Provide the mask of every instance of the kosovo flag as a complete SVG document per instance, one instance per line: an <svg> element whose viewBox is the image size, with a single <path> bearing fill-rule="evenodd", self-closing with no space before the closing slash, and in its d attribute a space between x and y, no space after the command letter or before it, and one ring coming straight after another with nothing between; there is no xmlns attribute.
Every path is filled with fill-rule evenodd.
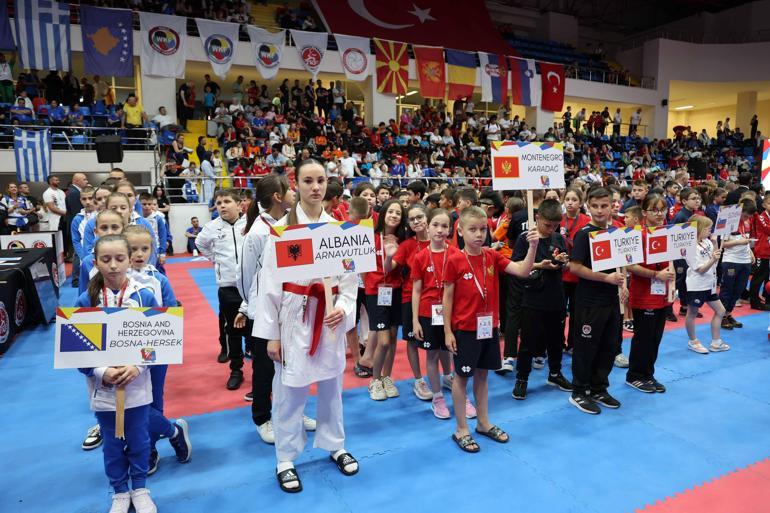
<svg viewBox="0 0 770 513"><path fill-rule="evenodd" d="M114 9L80 5L82 40L86 73L106 76L133 77L133 44L132 11L124 9Z"/></svg>
<svg viewBox="0 0 770 513"><path fill-rule="evenodd" d="M78 324L65 324L61 325L60 341L60 352L104 351L106 347L106 324L100 323L95 323L85 324L82 323Z"/></svg>

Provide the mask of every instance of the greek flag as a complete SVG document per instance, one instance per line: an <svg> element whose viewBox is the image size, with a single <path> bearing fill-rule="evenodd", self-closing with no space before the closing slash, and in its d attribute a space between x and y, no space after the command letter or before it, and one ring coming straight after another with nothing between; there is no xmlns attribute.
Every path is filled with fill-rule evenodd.
<svg viewBox="0 0 770 513"><path fill-rule="evenodd" d="M49 130L47 129L37 131L33 130L25 130L16 128L14 132L14 151L16 162L17 180L21 182L45 182L51 170L51 143Z"/></svg>
<svg viewBox="0 0 770 513"><path fill-rule="evenodd" d="M70 71L70 33L69 4L48 0L17 0L15 18L17 39L20 52L20 57L24 67L31 69L65 71Z"/></svg>

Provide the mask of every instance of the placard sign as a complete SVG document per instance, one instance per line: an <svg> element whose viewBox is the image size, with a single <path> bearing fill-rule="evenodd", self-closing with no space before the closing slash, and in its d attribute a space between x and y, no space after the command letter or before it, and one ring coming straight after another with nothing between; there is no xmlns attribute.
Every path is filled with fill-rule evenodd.
<svg viewBox="0 0 770 513"><path fill-rule="evenodd" d="M765 139L763 145L761 165L761 179L765 190L770 190L770 139Z"/></svg>
<svg viewBox="0 0 770 513"><path fill-rule="evenodd" d="M636 226L632 228L621 228L611 227L607 230L589 232L592 271L599 271L643 263L644 257L641 226Z"/></svg>
<svg viewBox="0 0 770 513"><path fill-rule="evenodd" d="M739 229L742 207L739 203L735 205L723 206L719 210L716 222L714 226L713 234L717 236L722 236L731 234Z"/></svg>
<svg viewBox="0 0 770 513"><path fill-rule="evenodd" d="M57 275L53 277L59 287L62 287L67 278L65 269L63 235L61 231L43 231L39 232L27 232L0 236L0 246L3 249L22 249L51 247L55 249L57 265L55 271Z"/></svg>
<svg viewBox="0 0 770 513"><path fill-rule="evenodd" d="M497 141L491 144L493 190L516 190L565 188L563 144L554 142Z"/></svg>
<svg viewBox="0 0 770 513"><path fill-rule="evenodd" d="M182 364L183 354L183 307L153 308L139 308L58 308L56 312L56 327L54 368L86 368L112 366L141 365Z"/></svg>
<svg viewBox="0 0 770 513"><path fill-rule="evenodd" d="M682 223L656 227L651 227L647 228L647 244L646 251L647 255L646 264L652 264L671 261L685 258L689 251L695 249L697 245L697 224L694 220L693 222Z"/></svg>
<svg viewBox="0 0 770 513"><path fill-rule="evenodd" d="M280 282L321 278L350 273L363 273L376 270L376 261L374 241L373 220L367 219L358 223L348 222L333 222L286 226L275 226L271 228L272 239L275 246L277 272L275 278Z"/></svg>

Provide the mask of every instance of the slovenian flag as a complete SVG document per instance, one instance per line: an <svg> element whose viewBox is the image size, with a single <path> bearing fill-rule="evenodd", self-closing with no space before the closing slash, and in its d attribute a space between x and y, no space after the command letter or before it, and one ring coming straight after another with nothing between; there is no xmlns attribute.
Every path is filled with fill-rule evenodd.
<svg viewBox="0 0 770 513"><path fill-rule="evenodd" d="M482 52L478 52L479 58L482 94L481 101L488 102L492 102L500 104L505 103L508 95L508 67L506 57L498 55Z"/></svg>
<svg viewBox="0 0 770 513"><path fill-rule="evenodd" d="M512 100L514 104L526 106L535 106L539 105L541 94L541 85L540 81L536 75L535 61L531 59L522 59L509 57L509 66L511 73L511 90Z"/></svg>

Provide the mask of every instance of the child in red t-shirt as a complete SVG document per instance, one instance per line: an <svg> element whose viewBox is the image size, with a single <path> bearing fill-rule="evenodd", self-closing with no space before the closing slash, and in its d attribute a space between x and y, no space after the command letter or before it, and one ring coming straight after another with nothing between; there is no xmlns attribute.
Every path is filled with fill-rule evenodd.
<svg viewBox="0 0 770 513"><path fill-rule="evenodd" d="M451 375L451 367L450 358L444 340L444 323L442 301L445 275L448 258L452 255L459 252L456 247L447 244L452 219L445 209L435 208L428 213L428 233L431 245L417 254L412 261L412 306L411 310L413 331L417 346L426 350L426 366L432 393L432 403L431 408L435 416L440 419L448 419L450 414L443 396L438 364L440 359L445 375ZM466 414L475 417L475 408L467 401L466 406Z"/></svg>
<svg viewBox="0 0 770 513"><path fill-rule="evenodd" d="M633 315L633 335L629 357L629 365L626 377L626 384L644 393L665 392L666 388L654 378L654 365L657 359L659 346L665 329L667 308L673 303L668 300L668 290L674 286L675 273L669 269L669 261L653 264L640 264L627 267L630 273L629 305ZM649 194L643 202L642 211L646 228L654 228L664 225L667 209L667 201L659 194ZM642 231L646 261L647 229Z"/></svg>
<svg viewBox="0 0 770 513"><path fill-rule="evenodd" d="M479 452L479 446L470 434L466 420L466 390L468 378L474 377L474 394L478 416L476 433L490 438L500 443L505 443L510 439L503 430L490 422L488 414L488 371L500 368L498 286L500 272L526 277L532 269L539 237L535 229L531 229L527 237L529 248L525 259L520 262L512 262L490 248L482 247L488 235L487 215L481 208L473 206L465 209L460 216L459 229L465 243L464 249L448 258L443 299L444 332L446 346L454 355L455 376L452 390L457 429L452 438L464 452Z"/></svg>
<svg viewBox="0 0 770 513"><path fill-rule="evenodd" d="M366 308L369 319L369 330L377 333L377 346L374 351L373 368L373 377L368 387L371 400L379 401L400 396L399 392L390 376L395 356L395 343L398 327L401 323L401 274L398 269L392 270L391 261L404 237L404 222L406 218L403 207L398 200L392 199L383 204L377 224L374 231L377 269L371 272L367 272L364 280L366 295Z"/></svg>
<svg viewBox="0 0 770 513"><path fill-rule="evenodd" d="M566 240L568 252L571 252L575 234L590 222L590 217L579 211L583 202L583 193L579 188L571 187L566 192L564 198L565 214L561 228L561 234ZM572 350L574 339L574 328L575 294L578 281L578 277L565 268L563 275L563 283L569 316L566 346L568 352Z"/></svg>

